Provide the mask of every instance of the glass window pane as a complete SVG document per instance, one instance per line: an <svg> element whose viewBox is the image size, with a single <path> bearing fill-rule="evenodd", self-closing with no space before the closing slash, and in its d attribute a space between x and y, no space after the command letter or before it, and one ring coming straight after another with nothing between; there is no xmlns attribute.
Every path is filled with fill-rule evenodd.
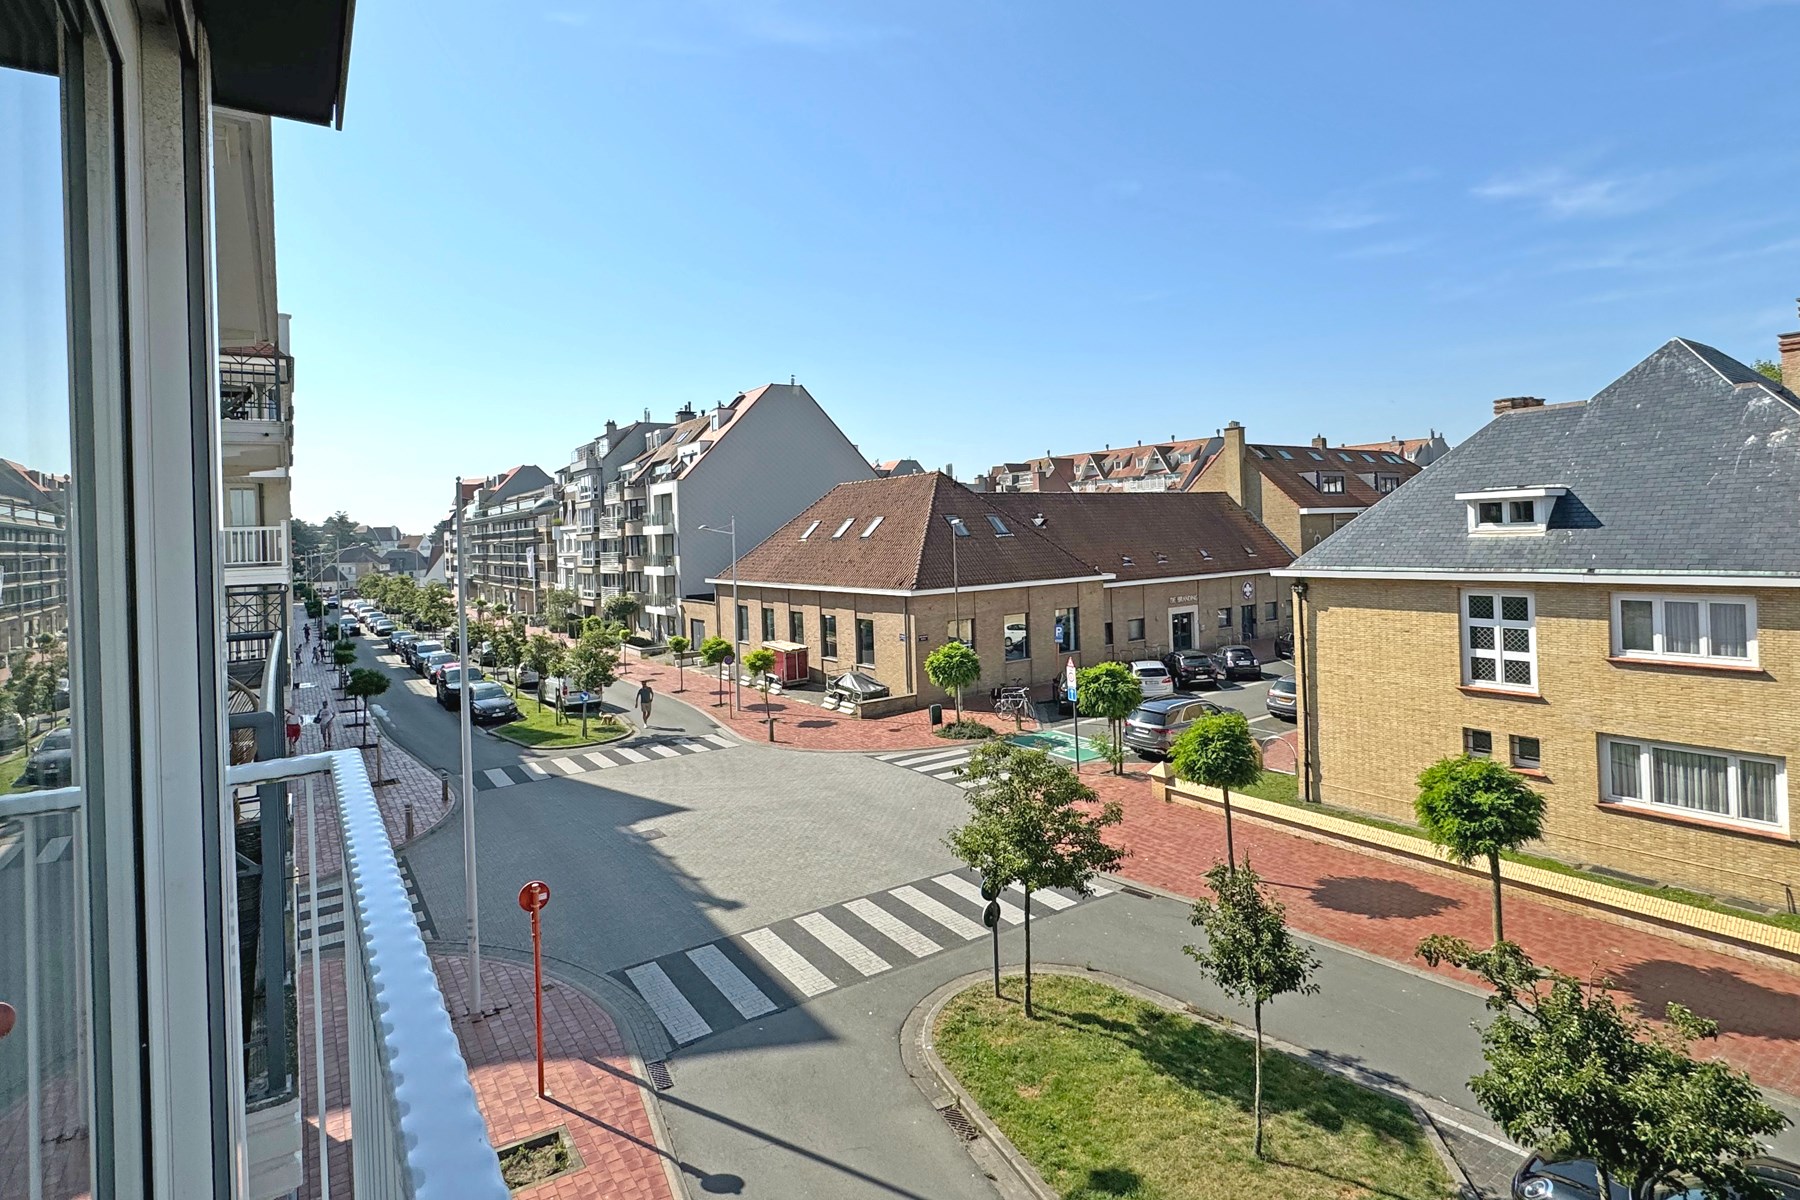
<svg viewBox="0 0 1800 1200"><path fill-rule="evenodd" d="M875 659L875 642L874 623L872 619L858 618L856 622L857 654L856 658L859 665L873 666Z"/></svg>
<svg viewBox="0 0 1800 1200"><path fill-rule="evenodd" d="M1511 501L1510 506L1510 519L1512 523L1535 524L1535 502L1528 500L1522 501Z"/></svg>
<svg viewBox="0 0 1800 1200"><path fill-rule="evenodd" d="M1538 738L1514 735L1511 740L1512 752L1512 766L1527 769L1539 769L1541 762L1541 746Z"/></svg>
<svg viewBox="0 0 1800 1200"><path fill-rule="evenodd" d="M765 607L761 611L762 634L762 640L766 642L775 640L776 632L776 615L774 609Z"/></svg>
<svg viewBox="0 0 1800 1200"><path fill-rule="evenodd" d="M1474 650L1481 650L1490 651L1494 649L1495 643L1495 631L1493 626L1470 626L1468 629L1469 647Z"/></svg>
<svg viewBox="0 0 1800 1200"><path fill-rule="evenodd" d="M1647 600L1623 600L1620 604L1620 644L1623 651L1654 652L1654 603Z"/></svg>
<svg viewBox="0 0 1800 1200"><path fill-rule="evenodd" d="M1533 681L1532 664L1528 661L1513 659L1507 659L1504 664L1504 680L1509 684L1521 686L1530 686Z"/></svg>
<svg viewBox="0 0 1800 1200"><path fill-rule="evenodd" d="M1503 646L1506 653L1519 654L1529 653L1530 649L1531 633L1529 629L1508 628L1503 630Z"/></svg>
<svg viewBox="0 0 1800 1200"><path fill-rule="evenodd" d="M1666 652L1680 654L1696 654L1700 652L1699 606L1698 602L1678 601L1665 601L1663 605L1664 613L1664 648Z"/></svg>
<svg viewBox="0 0 1800 1200"><path fill-rule="evenodd" d="M1481 502L1478 506L1478 524L1495 525L1502 523L1502 504L1498 502Z"/></svg>
<svg viewBox="0 0 1800 1200"><path fill-rule="evenodd" d="M1769 822L1778 821L1777 788L1777 766L1773 763L1742 759L1738 765L1739 795L1739 815L1745 819Z"/></svg>
<svg viewBox="0 0 1800 1200"><path fill-rule="evenodd" d="M1657 747L1652 747L1653 799L1658 803L1714 814L1727 814L1729 810L1729 760L1721 756Z"/></svg>
<svg viewBox="0 0 1800 1200"><path fill-rule="evenodd" d="M1710 652L1713 656L1740 658L1748 658L1748 635L1747 606L1740 603L1711 603L1709 607Z"/></svg>
<svg viewBox="0 0 1800 1200"><path fill-rule="evenodd" d="M1610 780L1610 794L1615 797L1629 799L1642 799L1640 759L1641 749L1638 744L1614 741L1608 744Z"/></svg>
<svg viewBox="0 0 1800 1200"><path fill-rule="evenodd" d="M1066 652L1079 650L1079 614L1076 608L1054 610L1053 636L1057 649Z"/></svg>
<svg viewBox="0 0 1800 1200"><path fill-rule="evenodd" d="M790 610L789 617L789 641L798 644L805 645L804 614L797 610Z"/></svg>
<svg viewBox="0 0 1800 1200"><path fill-rule="evenodd" d="M1024 613L1009 614L1003 618L1004 658L1008 661L1022 660L1030 657L1029 635L1027 617Z"/></svg>
<svg viewBox="0 0 1800 1200"><path fill-rule="evenodd" d="M1491 756L1492 746L1492 733L1488 731L1471 729L1464 729L1464 751L1471 756L1485 758Z"/></svg>
<svg viewBox="0 0 1800 1200"><path fill-rule="evenodd" d="M1483 682L1496 682L1496 669L1495 662L1492 658L1480 657L1472 657L1469 663L1469 673L1472 681Z"/></svg>
<svg viewBox="0 0 1800 1200"><path fill-rule="evenodd" d="M823 658L836 658L838 653L837 638L837 618L833 615L821 615L821 654Z"/></svg>
<svg viewBox="0 0 1800 1200"><path fill-rule="evenodd" d="M1130 618L1127 622L1127 640L1132 642L1143 641L1145 637L1145 620L1141 618Z"/></svg>
<svg viewBox="0 0 1800 1200"><path fill-rule="evenodd" d="M1481 620L1491 620L1494 616L1494 596L1486 594L1473 594L1467 597L1468 616L1472 619Z"/></svg>
<svg viewBox="0 0 1800 1200"><path fill-rule="evenodd" d="M1530 603L1528 597L1520 596L1506 596L1501 598L1501 618L1506 621L1515 622L1524 622L1530 620Z"/></svg>

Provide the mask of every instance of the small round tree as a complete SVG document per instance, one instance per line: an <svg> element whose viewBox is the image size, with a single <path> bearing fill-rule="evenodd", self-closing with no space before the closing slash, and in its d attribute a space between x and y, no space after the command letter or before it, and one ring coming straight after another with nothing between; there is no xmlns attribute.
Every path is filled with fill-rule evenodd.
<svg viewBox="0 0 1800 1200"><path fill-rule="evenodd" d="M1419 794L1415 804L1416 815L1427 834L1455 862L1465 866L1484 858L1491 876L1494 942L1504 942L1500 856L1542 836L1545 800L1519 775L1493 760L1460 755L1435 762L1418 776Z"/></svg>
<svg viewBox="0 0 1800 1200"><path fill-rule="evenodd" d="M930 653L923 664L928 679L936 686L953 696L958 726L962 723L961 694L963 689L974 684L979 680L982 668L978 655L971 647L959 641L948 641Z"/></svg>
<svg viewBox="0 0 1800 1200"><path fill-rule="evenodd" d="M629 593L620 592L608 597L602 604L602 615L608 620L629 627L641 608L637 599Z"/></svg>
<svg viewBox="0 0 1800 1200"><path fill-rule="evenodd" d="M1143 702L1142 683L1127 665L1117 662L1105 662L1077 670L1078 711L1081 715L1107 719L1113 751L1105 756L1117 775L1123 772L1122 722Z"/></svg>
<svg viewBox="0 0 1800 1200"><path fill-rule="evenodd" d="M346 697L357 700L362 715L362 745L367 745L368 700L383 694L389 689L390 681L383 672L370 668L357 668L351 672L345 691Z"/></svg>
<svg viewBox="0 0 1800 1200"><path fill-rule="evenodd" d="M678 693L684 691L684 675L683 671L685 656L692 644L687 637L678 634L671 636L668 640L668 647L675 660L678 670Z"/></svg>
<svg viewBox="0 0 1800 1200"><path fill-rule="evenodd" d="M1260 753L1243 712L1225 711L1202 717L1177 739L1171 749L1169 759L1174 775L1185 781L1219 789L1223 795L1226 841L1226 863L1229 868L1235 864L1230 793L1231 788L1244 788L1255 782L1261 774Z"/></svg>
<svg viewBox="0 0 1800 1200"><path fill-rule="evenodd" d="M768 702L770 683L769 673L775 665L776 659L774 651L766 647L759 647L746 653L744 657L744 665L752 674L757 689L761 694L765 716L767 720L770 741L774 741L773 714Z"/></svg>
<svg viewBox="0 0 1800 1200"><path fill-rule="evenodd" d="M713 636L705 639L700 646L700 653L703 663L718 670L718 690L715 707L722 706L724 702L724 685L723 674L724 666L735 659L735 654L730 643L721 637Z"/></svg>

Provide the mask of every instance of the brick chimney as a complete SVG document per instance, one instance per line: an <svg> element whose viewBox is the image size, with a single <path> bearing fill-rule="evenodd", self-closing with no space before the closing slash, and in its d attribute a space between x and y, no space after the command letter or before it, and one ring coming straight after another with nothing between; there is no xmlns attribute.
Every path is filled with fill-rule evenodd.
<svg viewBox="0 0 1800 1200"><path fill-rule="evenodd" d="M1800 332L1791 332L1778 335L1778 342L1782 382L1791 390L1800 390Z"/></svg>
<svg viewBox="0 0 1800 1200"><path fill-rule="evenodd" d="M1222 432L1224 443L1218 454L1221 489L1236 503L1260 521L1262 511L1261 472L1246 444L1244 427L1237 420L1231 420Z"/></svg>
<svg viewBox="0 0 1800 1200"><path fill-rule="evenodd" d="M1495 415L1501 415L1509 412L1545 406L1546 401L1542 398L1522 396L1497 399L1493 402L1493 411Z"/></svg>
<svg viewBox="0 0 1800 1200"><path fill-rule="evenodd" d="M1311 446L1315 449L1322 450L1328 448L1328 440L1322 435L1315 435L1311 440Z"/></svg>

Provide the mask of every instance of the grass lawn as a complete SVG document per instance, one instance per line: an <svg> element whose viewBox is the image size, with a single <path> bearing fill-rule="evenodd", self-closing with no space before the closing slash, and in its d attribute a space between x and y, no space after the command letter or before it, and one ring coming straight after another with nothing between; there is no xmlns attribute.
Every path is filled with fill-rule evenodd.
<svg viewBox="0 0 1800 1200"><path fill-rule="evenodd" d="M1264 1052L1265 1161L1251 1155L1252 1043L1089 979L1045 974L1033 980L1038 1019L1026 1021L1019 1003L1020 980L1009 980L1005 1002L978 985L952 999L939 1018L935 1045L946 1063L986 1112L1065 1200L1209 1200L1329 1198L1336 1200L1379 1194L1399 1200L1443 1200L1453 1194L1450 1178L1405 1105L1274 1052Z"/></svg>
<svg viewBox="0 0 1800 1200"><path fill-rule="evenodd" d="M492 727L498 736L525 746L551 748L568 748L600 744L627 736L632 730L627 726L610 727L602 724L596 715L591 715L587 721L588 737L581 736L582 724L579 716L570 717L565 723L558 724L555 709L546 703L540 711L534 692L515 688L509 684L502 684L512 693L523 716L522 720Z"/></svg>
<svg viewBox="0 0 1800 1200"><path fill-rule="evenodd" d="M12 791L23 772L27 761L27 753L23 748L3 758L0 758L0 795Z"/></svg>

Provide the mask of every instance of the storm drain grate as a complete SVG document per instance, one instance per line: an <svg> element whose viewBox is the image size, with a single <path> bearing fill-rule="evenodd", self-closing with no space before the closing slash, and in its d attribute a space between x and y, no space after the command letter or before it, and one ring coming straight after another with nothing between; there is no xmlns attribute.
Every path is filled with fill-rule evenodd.
<svg viewBox="0 0 1800 1200"><path fill-rule="evenodd" d="M940 1114L948 1126L964 1141L973 1141L979 1137L979 1131L966 1114L955 1103L938 1109Z"/></svg>
<svg viewBox="0 0 1800 1200"><path fill-rule="evenodd" d="M666 1062L659 1061L647 1065L647 1073L654 1090L661 1091L670 1090L673 1086L672 1074Z"/></svg>

